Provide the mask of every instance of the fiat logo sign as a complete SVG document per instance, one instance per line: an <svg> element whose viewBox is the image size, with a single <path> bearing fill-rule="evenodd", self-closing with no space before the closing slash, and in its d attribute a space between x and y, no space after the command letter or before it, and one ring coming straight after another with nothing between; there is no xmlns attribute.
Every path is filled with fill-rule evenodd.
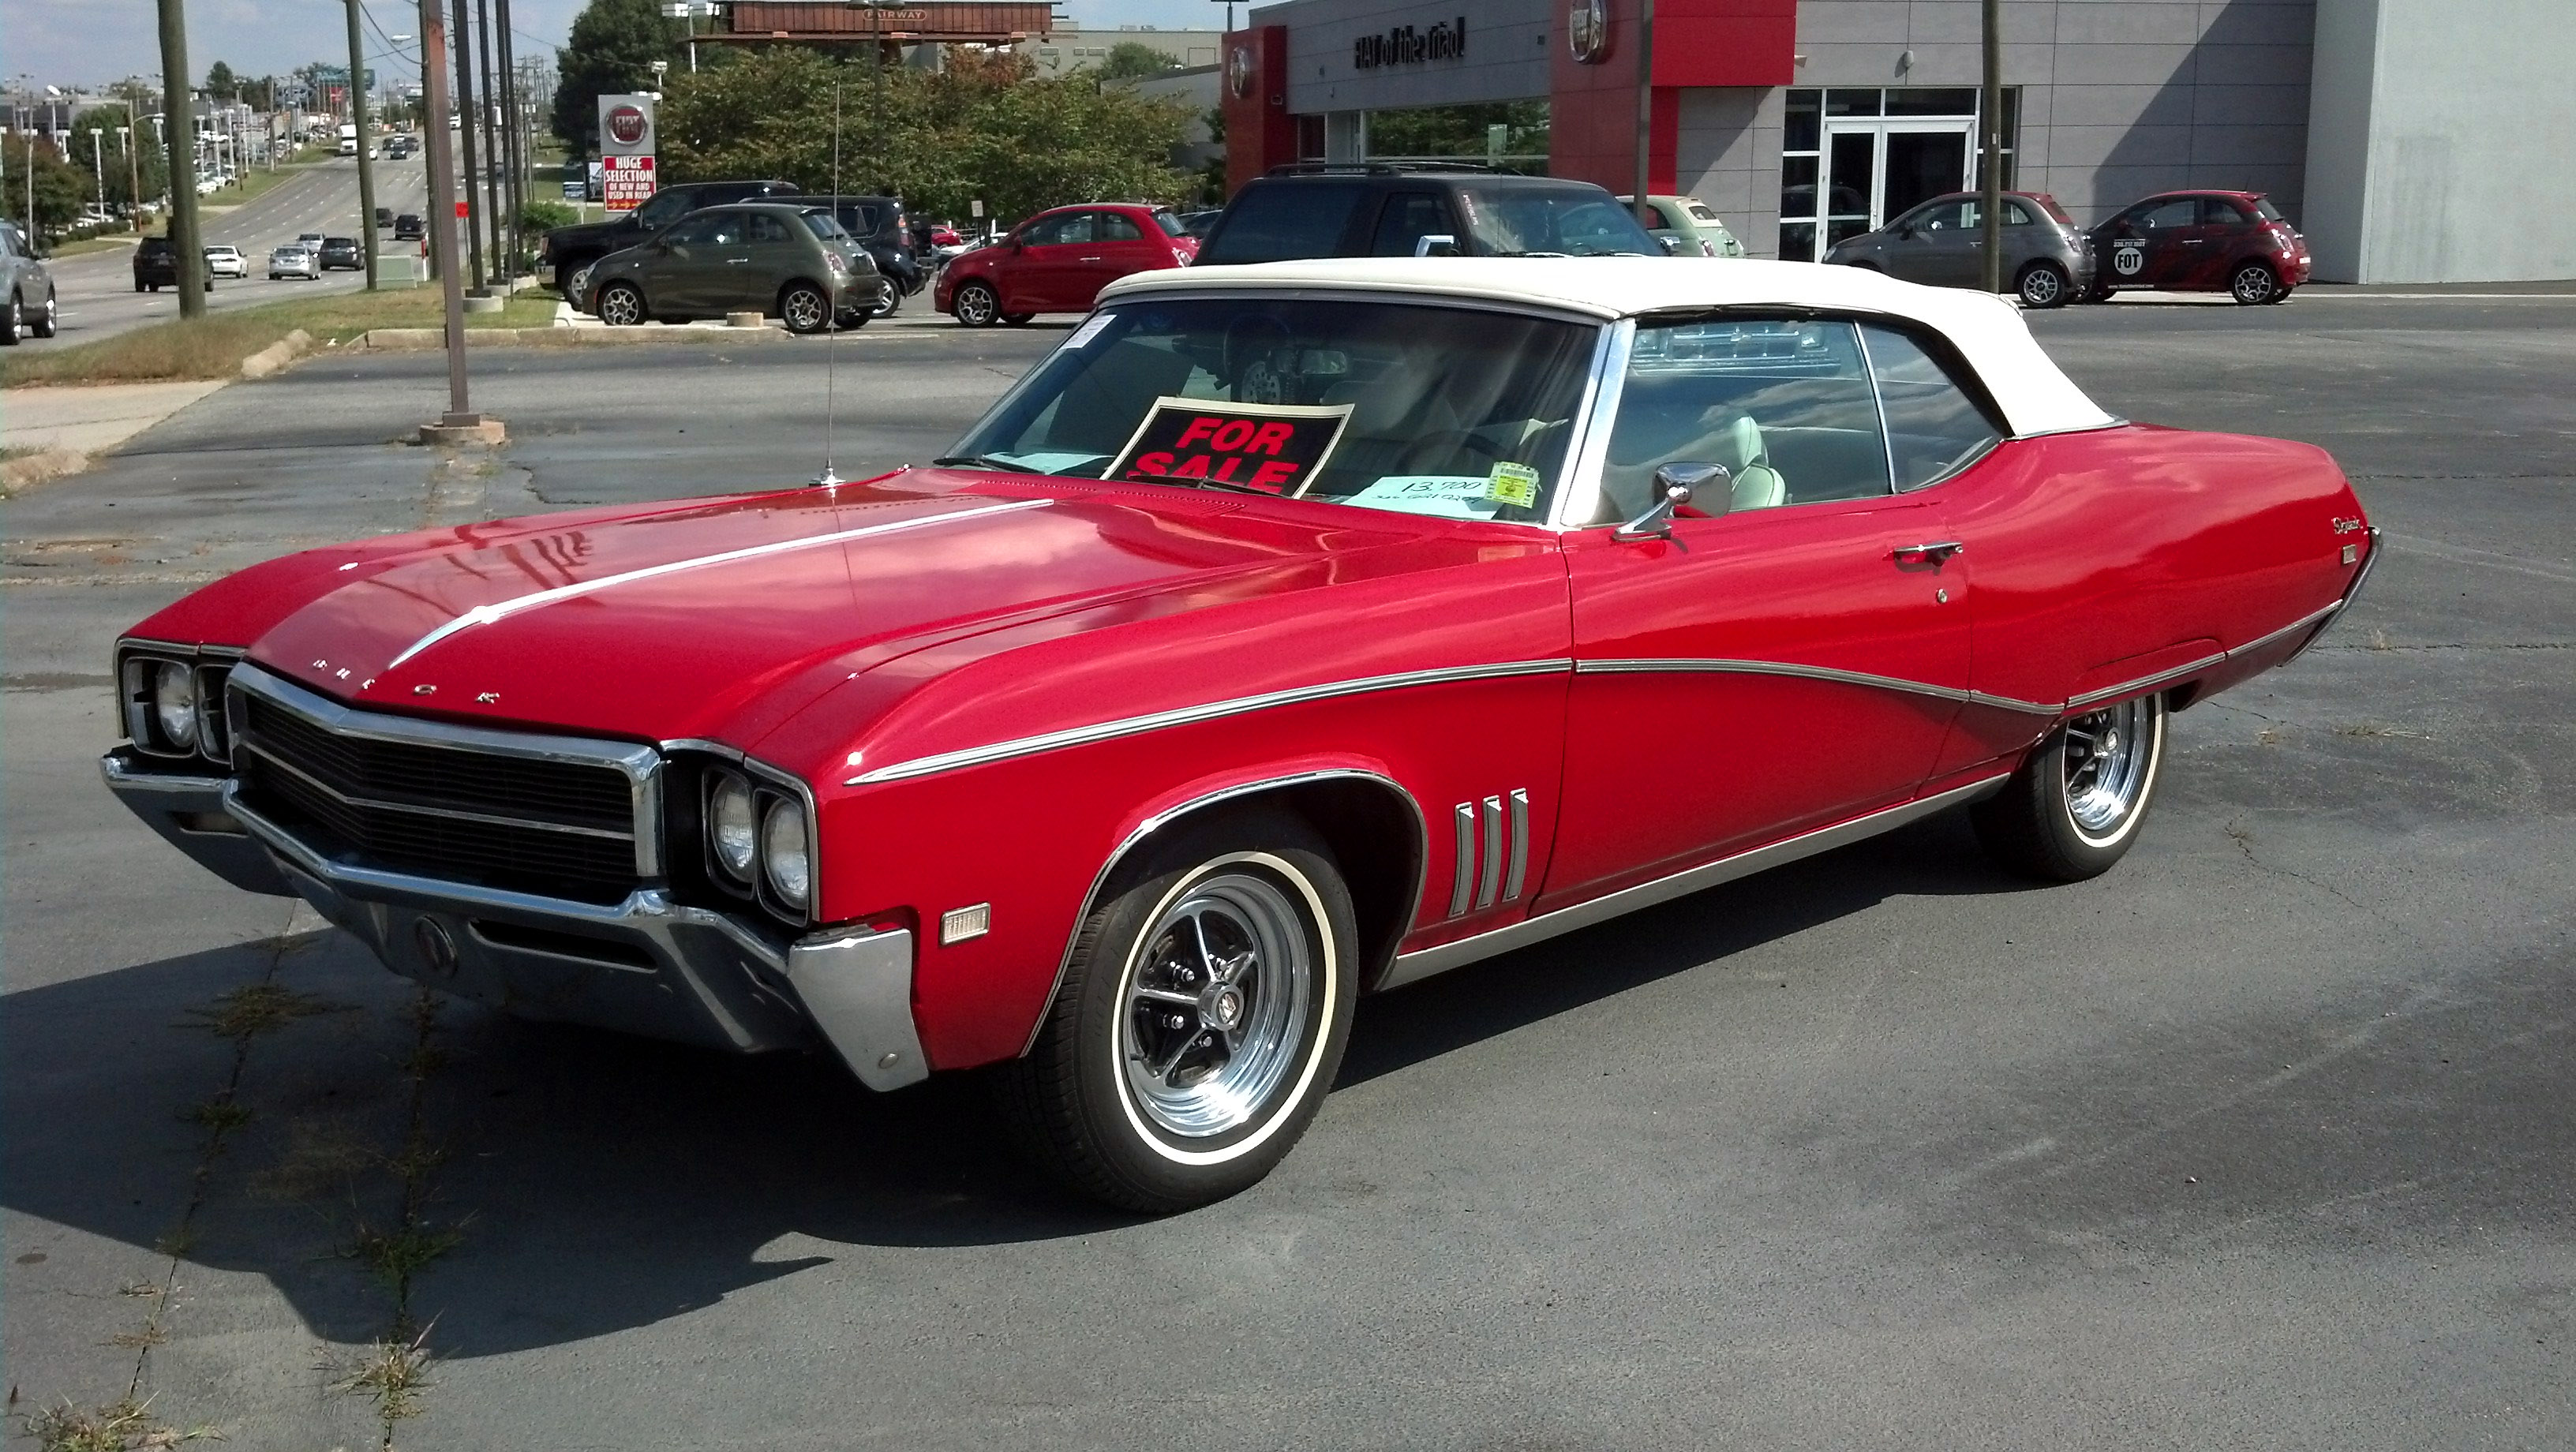
<svg viewBox="0 0 2576 1452"><path fill-rule="evenodd" d="M612 141L621 146L635 146L645 137L648 126L647 118L640 108L630 105L622 105L613 109L606 120Z"/></svg>
<svg viewBox="0 0 2576 1452"><path fill-rule="evenodd" d="M1608 52L1609 24L1606 0L1576 0L1567 11L1567 40L1573 59L1588 64L1599 63Z"/></svg>
<svg viewBox="0 0 2576 1452"><path fill-rule="evenodd" d="M1227 78L1232 94L1239 98L1246 96L1251 92L1253 77L1253 60L1249 46L1236 46L1231 49L1227 66Z"/></svg>

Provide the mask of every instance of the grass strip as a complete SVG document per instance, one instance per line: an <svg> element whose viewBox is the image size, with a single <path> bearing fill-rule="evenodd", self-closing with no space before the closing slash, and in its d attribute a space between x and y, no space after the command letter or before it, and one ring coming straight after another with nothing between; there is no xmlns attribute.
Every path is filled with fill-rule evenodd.
<svg viewBox="0 0 2576 1452"><path fill-rule="evenodd" d="M443 304L439 288L422 287L398 291L338 293L215 312L198 319L161 322L92 343L10 357L0 367L0 387L216 379L237 376L242 360L301 327L321 349L378 328L441 326ZM467 327L547 327L553 319L553 301L518 297L498 312L466 314Z"/></svg>

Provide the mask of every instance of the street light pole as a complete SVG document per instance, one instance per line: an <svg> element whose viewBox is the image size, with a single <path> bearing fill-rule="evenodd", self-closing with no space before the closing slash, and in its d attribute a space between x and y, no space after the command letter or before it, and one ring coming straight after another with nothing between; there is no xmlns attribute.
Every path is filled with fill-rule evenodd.
<svg viewBox="0 0 2576 1452"><path fill-rule="evenodd" d="M443 427L467 430L478 428L482 420L470 411L464 340L463 279L456 265L457 233L455 211L457 193L453 149L447 130L449 102L445 64L437 62L446 55L446 22L438 0L419 0L421 24L420 39L424 56L432 59L425 72L424 111L429 153L427 166L430 198L429 234L433 256L438 260L442 280L444 321L449 380L449 410L440 423Z"/></svg>
<svg viewBox="0 0 2576 1452"><path fill-rule="evenodd" d="M360 0L345 0L346 28L349 51L349 93L352 99L352 117L358 139L357 155L361 211L360 232L366 291L378 291L379 284L374 181L370 140L370 125L364 83L366 73L360 27Z"/></svg>
<svg viewBox="0 0 2576 1452"><path fill-rule="evenodd" d="M1637 101L1635 121L1636 139L1633 203L1640 224L1651 229L1660 223L1649 200L1653 99L1652 68L1654 0L1639 0Z"/></svg>
<svg viewBox="0 0 2576 1452"><path fill-rule="evenodd" d="M90 130L93 140L94 170L97 177L99 210L103 216L107 210L107 197L103 158L103 140L104 128L93 126Z"/></svg>
<svg viewBox="0 0 2576 1452"><path fill-rule="evenodd" d="M188 107L189 88L185 23L182 0L158 0L159 40L164 70L164 110L171 124L165 126L170 174L171 208L167 232L173 250L179 312L183 319L201 318L205 312L205 278L195 193L195 138L193 124L182 129L172 106ZM179 185L183 172L192 184Z"/></svg>
<svg viewBox="0 0 2576 1452"><path fill-rule="evenodd" d="M491 238L495 274L507 292L514 273L510 255L514 248L504 237L501 174L505 169L497 119L500 94L493 75L492 13L489 0L476 0L477 53L482 85L482 101L473 114L473 123L484 127L483 140L485 218Z"/></svg>
<svg viewBox="0 0 2576 1452"><path fill-rule="evenodd" d="M1983 69L1979 121L1981 145L1981 222L1982 286L1990 295L2003 292L2001 244L2001 69L2000 0L1982 0Z"/></svg>
<svg viewBox="0 0 2576 1452"><path fill-rule="evenodd" d="M460 187L456 199L467 211L465 230L468 256L476 297L488 295L480 233L473 199L477 162L470 14L470 0L454 0L455 116L459 119L458 136L461 147Z"/></svg>

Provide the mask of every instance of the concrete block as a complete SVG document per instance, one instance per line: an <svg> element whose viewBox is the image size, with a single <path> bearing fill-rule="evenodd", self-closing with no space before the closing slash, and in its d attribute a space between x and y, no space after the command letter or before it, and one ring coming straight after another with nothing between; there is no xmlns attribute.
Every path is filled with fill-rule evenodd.
<svg viewBox="0 0 2576 1452"><path fill-rule="evenodd" d="M504 309L506 302L505 298L498 296L477 296L467 295L462 300L462 310L467 313L498 313Z"/></svg>
<svg viewBox="0 0 2576 1452"><path fill-rule="evenodd" d="M471 422L450 423L445 421L422 424L419 430L420 443L433 446L498 446L506 441L506 428L501 420L483 417Z"/></svg>
<svg viewBox="0 0 2576 1452"><path fill-rule="evenodd" d="M736 311L726 313L725 322L727 327L748 329L761 327L765 320L762 314L756 311Z"/></svg>

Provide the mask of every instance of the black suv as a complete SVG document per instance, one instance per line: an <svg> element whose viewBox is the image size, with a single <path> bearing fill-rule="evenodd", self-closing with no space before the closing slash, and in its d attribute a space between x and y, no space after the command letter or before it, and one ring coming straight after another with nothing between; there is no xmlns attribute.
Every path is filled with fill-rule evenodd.
<svg viewBox="0 0 2576 1452"><path fill-rule="evenodd" d="M1205 237L1193 265L1227 265L1325 257L1447 255L1486 256L1666 256L1665 250L1608 191L1590 183L1522 176L1469 167L1376 163L1352 165L1301 165L1276 168L1239 190Z"/></svg>
<svg viewBox="0 0 2576 1452"><path fill-rule="evenodd" d="M176 287L179 282L175 250L167 236L141 238L132 262L135 292L156 291L165 286ZM203 290L212 291L211 271L204 271L203 275Z"/></svg>
<svg viewBox="0 0 2576 1452"><path fill-rule="evenodd" d="M556 289L562 297L574 298L573 276L606 254L639 244L687 214L707 206L797 196L800 188L781 179L685 183L665 187L636 209L614 220L555 228L548 232L540 247L539 261L553 269Z"/></svg>
<svg viewBox="0 0 2576 1452"><path fill-rule="evenodd" d="M363 270L364 258L362 250L356 239L348 237L330 236L324 238L318 253L318 267L322 270Z"/></svg>
<svg viewBox="0 0 2576 1452"><path fill-rule="evenodd" d="M899 309L901 299L919 292L928 276L919 262L913 235L901 199L888 196L841 196L825 204L874 261L887 286L883 299L870 315L884 318Z"/></svg>

